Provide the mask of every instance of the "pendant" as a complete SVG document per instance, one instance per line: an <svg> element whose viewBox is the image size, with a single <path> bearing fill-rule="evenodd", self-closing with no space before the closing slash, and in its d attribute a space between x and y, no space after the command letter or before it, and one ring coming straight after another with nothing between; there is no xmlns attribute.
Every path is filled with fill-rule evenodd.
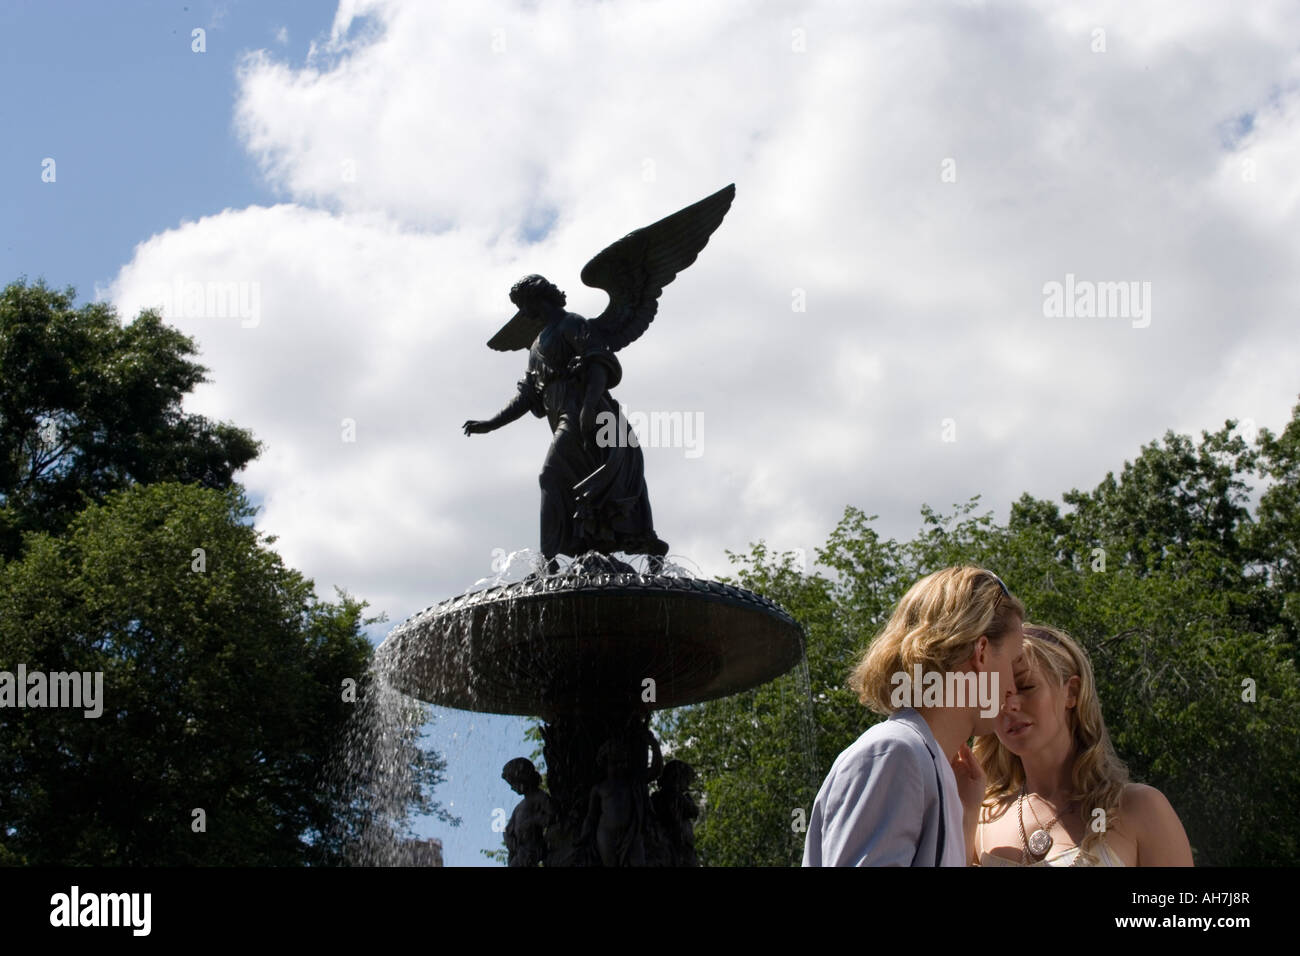
<svg viewBox="0 0 1300 956"><path fill-rule="evenodd" d="M1028 842L1028 847L1031 853L1036 857L1044 857L1049 851L1053 843L1053 839L1048 832L1040 828L1035 830L1030 834Z"/></svg>

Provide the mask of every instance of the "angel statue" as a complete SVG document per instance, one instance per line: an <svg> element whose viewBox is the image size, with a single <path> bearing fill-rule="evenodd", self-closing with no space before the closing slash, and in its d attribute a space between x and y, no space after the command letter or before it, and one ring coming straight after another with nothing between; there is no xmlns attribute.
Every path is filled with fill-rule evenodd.
<svg viewBox="0 0 1300 956"><path fill-rule="evenodd" d="M615 353L641 336L655 317L661 290L696 258L731 207L735 184L617 241L590 260L580 274L585 285L606 291L611 301L601 315L592 320L564 310L566 295L541 275L528 275L513 286L509 297L519 310L487 343L498 351L529 349L528 367L514 398L491 420L464 422L465 435L488 433L530 413L547 419L554 435L539 477L541 492L541 550L553 571L558 553L577 557L593 551L608 556L616 552L650 555L652 570L660 566L669 546L655 533L645 480L643 454L610 392L621 381L622 371Z"/></svg>

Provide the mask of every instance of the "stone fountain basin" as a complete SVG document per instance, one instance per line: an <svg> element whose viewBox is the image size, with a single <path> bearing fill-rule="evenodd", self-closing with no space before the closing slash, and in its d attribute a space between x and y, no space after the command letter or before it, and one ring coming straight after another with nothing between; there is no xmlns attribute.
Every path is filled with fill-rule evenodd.
<svg viewBox="0 0 1300 956"><path fill-rule="evenodd" d="M394 628L378 651L393 686L407 694L432 703L466 710L544 718L628 708L664 709L720 698L763 684L791 670L803 657L803 630L783 608L759 594L726 584L693 578L631 574L560 574L468 593L423 610Z"/></svg>

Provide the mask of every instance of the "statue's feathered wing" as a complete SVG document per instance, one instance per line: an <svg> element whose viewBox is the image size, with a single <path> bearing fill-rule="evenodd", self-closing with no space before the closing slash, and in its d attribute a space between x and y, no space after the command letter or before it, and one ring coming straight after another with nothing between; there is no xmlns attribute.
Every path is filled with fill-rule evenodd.
<svg viewBox="0 0 1300 956"><path fill-rule="evenodd" d="M605 346L616 351L639 338L654 319L661 290L695 260L723 219L734 199L735 185L731 184L718 192L652 224L632 232L606 248L587 263L580 274L583 284L608 292L611 301L603 313L591 321L589 327Z"/></svg>
<svg viewBox="0 0 1300 956"><path fill-rule="evenodd" d="M544 327L544 323L529 320L521 310L516 313L487 343L490 348L499 351L528 350Z"/></svg>

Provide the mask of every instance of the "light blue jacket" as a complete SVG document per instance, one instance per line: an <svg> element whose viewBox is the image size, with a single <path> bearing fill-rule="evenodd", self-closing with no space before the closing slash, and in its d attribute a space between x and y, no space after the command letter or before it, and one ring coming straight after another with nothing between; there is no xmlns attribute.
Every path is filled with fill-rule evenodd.
<svg viewBox="0 0 1300 956"><path fill-rule="evenodd" d="M961 804L953 772L924 718L913 708L904 708L869 729L838 756L816 797L808 822L803 866L935 866L962 866L966 864Z"/></svg>

